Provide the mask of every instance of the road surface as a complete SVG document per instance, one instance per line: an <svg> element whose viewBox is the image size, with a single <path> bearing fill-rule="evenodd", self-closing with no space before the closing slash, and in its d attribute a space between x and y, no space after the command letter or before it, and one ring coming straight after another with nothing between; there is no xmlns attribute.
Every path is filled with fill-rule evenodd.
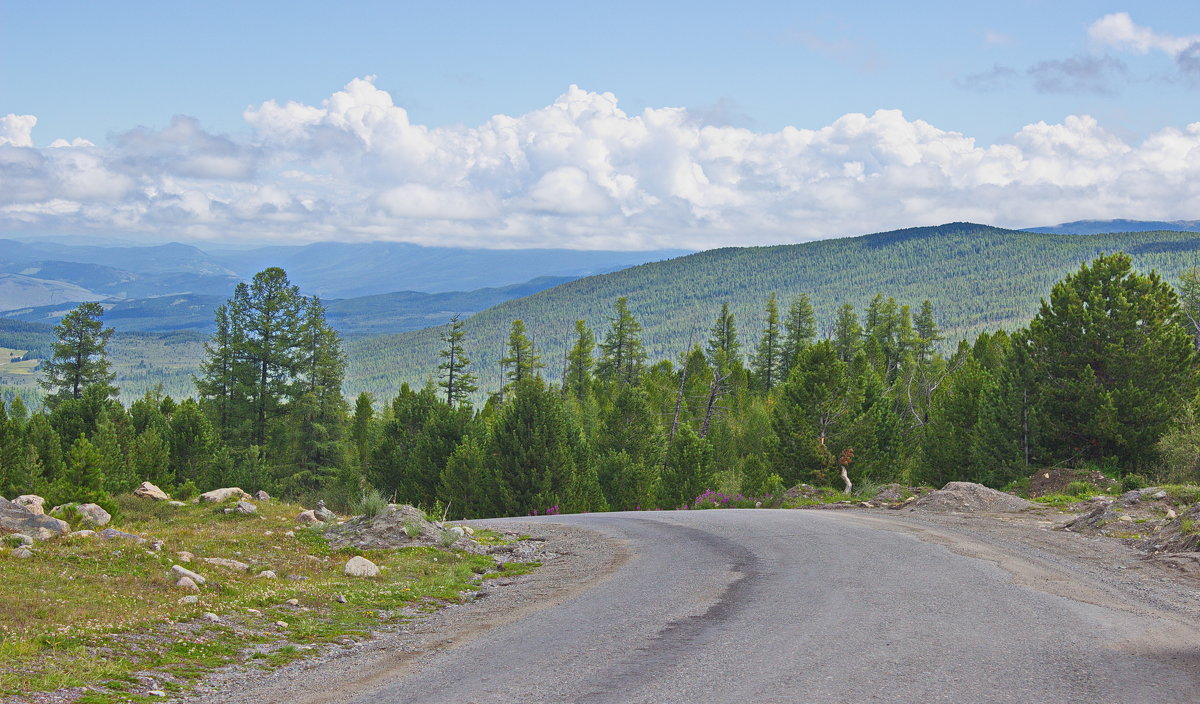
<svg viewBox="0 0 1200 704"><path fill-rule="evenodd" d="M348 688L328 702L571 703L972 702L1200 702L1200 640L1195 622L1134 603L1122 603L1121 591L1042 562L1022 566L1021 556L981 560L889 524L889 519L835 511L716 510L559 516L536 519L585 528L623 541L629 558L605 580L557 605L535 611L438 652L394 679L376 679L369 688Z"/></svg>

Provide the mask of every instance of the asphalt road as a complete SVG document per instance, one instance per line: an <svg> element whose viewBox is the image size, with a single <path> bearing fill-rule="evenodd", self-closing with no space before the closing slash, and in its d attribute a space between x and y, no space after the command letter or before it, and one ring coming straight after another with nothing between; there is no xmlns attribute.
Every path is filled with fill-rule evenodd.
<svg viewBox="0 0 1200 704"><path fill-rule="evenodd" d="M419 669L354 702L484 703L738 702L1200 702L1200 641L1170 634L1153 614L1072 599L1023 586L992 562L969 557L845 513L822 511L723 510L562 516L539 519L588 528L625 541L634 556L609 579L563 603L528 615L436 656Z"/></svg>

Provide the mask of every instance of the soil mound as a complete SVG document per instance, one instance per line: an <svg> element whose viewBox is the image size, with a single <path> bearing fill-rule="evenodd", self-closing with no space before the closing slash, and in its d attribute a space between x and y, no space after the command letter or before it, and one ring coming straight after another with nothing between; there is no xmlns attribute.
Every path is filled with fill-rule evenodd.
<svg viewBox="0 0 1200 704"><path fill-rule="evenodd" d="M1110 493L1119 490L1120 482L1094 470L1059 468L1048 468L1039 471L1030 476L1028 496L1035 497L1064 493L1068 486L1075 482L1084 482L1094 487L1101 492Z"/></svg>
<svg viewBox="0 0 1200 704"><path fill-rule="evenodd" d="M939 513L962 512L994 513L1015 512L1031 508L1034 504L1015 496L974 483L966 482L950 482L941 489L925 495L910 504L912 509Z"/></svg>
<svg viewBox="0 0 1200 704"><path fill-rule="evenodd" d="M363 549L387 549L403 547L426 546L457 549L480 552L479 547L462 528L450 529L428 519L423 512L409 505L391 505L373 517L359 516L329 530L325 533L333 548L351 546Z"/></svg>

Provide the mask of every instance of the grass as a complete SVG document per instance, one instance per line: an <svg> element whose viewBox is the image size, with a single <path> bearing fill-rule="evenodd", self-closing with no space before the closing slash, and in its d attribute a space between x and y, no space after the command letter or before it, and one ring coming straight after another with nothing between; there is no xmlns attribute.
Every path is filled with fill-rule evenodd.
<svg viewBox="0 0 1200 704"><path fill-rule="evenodd" d="M133 673L150 673L157 689L185 688L211 670L234 662L274 668L310 653L306 646L368 636L372 629L411 617L413 609L429 611L445 603L458 603L490 573L508 576L532 570L533 564L510 563L497 573L492 557L418 547L389 550L333 551L317 528L293 528L292 519L302 508L276 501L259 503L256 516L216 514L210 505L173 506L121 496L119 529L165 543L157 553L147 544L84 538L38 543L35 559L16 560L0 549L4 599L0 599L0 696L81 687L93 688L82 700L101 703L144 701ZM172 564L180 564L207 577L195 604L179 604L182 593L167 576ZM370 579L344 577L342 567L351 554L362 554L382 568L381 577ZM227 558L252 565L242 572L203 562L203 557ZM189 551L198 558L190 564L179 563L178 552ZM206 612L218 613L221 622L211 624L200 617ZM279 579L257 578L264 568L275 571Z"/></svg>

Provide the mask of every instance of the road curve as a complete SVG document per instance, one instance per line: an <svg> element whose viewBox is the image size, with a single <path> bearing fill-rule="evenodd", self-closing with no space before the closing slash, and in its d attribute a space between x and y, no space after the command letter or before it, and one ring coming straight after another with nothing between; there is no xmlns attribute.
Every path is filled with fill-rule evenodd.
<svg viewBox="0 0 1200 704"><path fill-rule="evenodd" d="M968 557L851 514L826 511L722 510L558 516L536 519L587 528L624 541L634 555L613 577L561 604L531 614L438 655L418 670L347 700L359 704L386 702L521 703L555 702L590 703L955 702L1200 702L1199 643L1192 628L1155 635L1168 625L1151 614L1054 595L1019 584L992 562Z"/></svg>

